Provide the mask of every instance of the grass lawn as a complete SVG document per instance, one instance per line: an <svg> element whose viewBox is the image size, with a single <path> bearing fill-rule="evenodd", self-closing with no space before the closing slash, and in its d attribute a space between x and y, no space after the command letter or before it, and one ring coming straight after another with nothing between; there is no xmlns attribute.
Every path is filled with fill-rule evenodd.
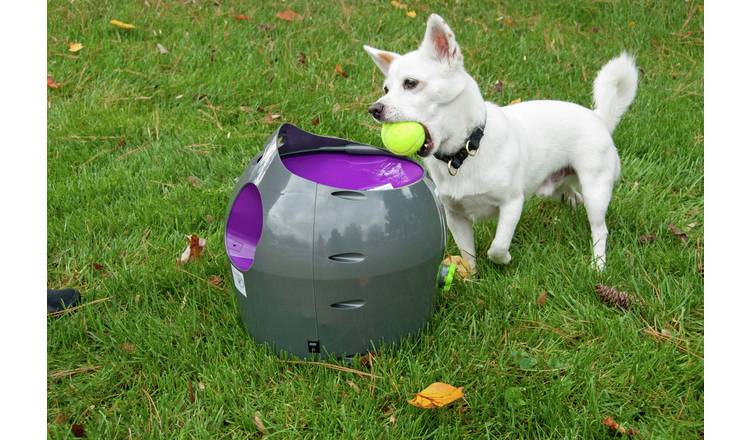
<svg viewBox="0 0 750 440"><path fill-rule="evenodd" d="M146 1L48 1L48 72L61 87L48 90L48 286L80 288L84 302L110 298L48 322L48 431L51 438L72 438L71 423L83 425L89 438L260 438L253 418L257 414L271 438L605 438L611 435L601 422L605 415L640 431L642 438L701 438L703 434L703 5L690 1L514 1L498 3L405 1L416 18L386 2ZM623 170L609 212L608 268L601 276L589 269L590 239L585 213L533 198L527 203L511 249L513 263L497 268L485 258L495 222L477 224L480 277L439 296L434 315L422 336L377 353L371 369L357 362L350 366L381 376L375 380L311 365L291 365L250 340L240 323L223 244L223 219L235 178L282 120L312 131L380 145L379 130L365 110L380 94L382 76L361 47L364 43L401 53L414 49L421 40L427 15L440 12L457 34L468 71L476 77L486 98L498 103L545 98L589 104L596 70L625 48L635 54L642 74L637 98L615 133ZM418 410L406 401L435 380L465 387L466 400L438 410ZM605 306L593 290L599 282L628 292L640 301L627 312ZM209 242L202 258L179 267L175 262L193 232ZM287 23L275 15L289 7L304 19ZM51 374L84 367L101 367L60 378ZM111 18L137 25L129 32L109 24ZM77 54L67 49L74 41L85 45ZM672 232L669 224L687 232L683 240ZM540 292L549 292L545 305L536 304Z"/></svg>

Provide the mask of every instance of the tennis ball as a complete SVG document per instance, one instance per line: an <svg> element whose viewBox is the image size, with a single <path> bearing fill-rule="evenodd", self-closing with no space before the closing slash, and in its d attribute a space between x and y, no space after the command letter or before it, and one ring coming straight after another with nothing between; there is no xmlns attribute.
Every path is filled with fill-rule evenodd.
<svg viewBox="0 0 750 440"><path fill-rule="evenodd" d="M394 123L385 123L382 125L381 136L383 143L388 150L397 155L406 156L416 153L422 146L425 140L425 131L421 124L414 122L398 122Z"/></svg>

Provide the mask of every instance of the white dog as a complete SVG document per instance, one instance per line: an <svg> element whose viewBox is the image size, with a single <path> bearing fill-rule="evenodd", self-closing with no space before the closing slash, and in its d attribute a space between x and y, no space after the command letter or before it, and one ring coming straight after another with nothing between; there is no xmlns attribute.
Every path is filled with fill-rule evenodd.
<svg viewBox="0 0 750 440"><path fill-rule="evenodd" d="M484 101L477 83L464 69L462 55L453 32L440 16L434 14L429 17L423 42L417 50L404 55L363 46L385 76L384 95L367 110L380 122L416 121L423 124L427 139L419 152L445 206L448 226L461 253L473 270L476 266L473 221L488 217L498 217L497 230L487 255L494 263L507 264L512 260L509 248L526 197L535 194L565 201L574 206L582 202L586 208L593 242L593 264L601 271L605 265L605 250L608 233L605 218L614 185L620 175L620 162L611 134L635 96L639 74L632 57L625 53L610 61L602 68L594 82L594 111L576 104L558 101L531 101L503 107Z"/></svg>

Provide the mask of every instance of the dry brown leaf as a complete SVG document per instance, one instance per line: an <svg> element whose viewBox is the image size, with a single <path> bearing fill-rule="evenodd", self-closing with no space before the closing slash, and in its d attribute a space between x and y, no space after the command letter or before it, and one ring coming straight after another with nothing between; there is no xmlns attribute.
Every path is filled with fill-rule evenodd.
<svg viewBox="0 0 750 440"><path fill-rule="evenodd" d="M55 415L54 423L58 425L62 425L66 423L67 419L67 418L63 412L61 411L62 412L58 412L56 416Z"/></svg>
<svg viewBox="0 0 750 440"><path fill-rule="evenodd" d="M58 89L61 85L62 84L57 83L51 75L47 75L47 84L48 88L54 89Z"/></svg>
<svg viewBox="0 0 750 440"><path fill-rule="evenodd" d="M361 365L369 369L372 369L374 365L375 356L371 352L367 352L366 354L361 355L360 360L360 365Z"/></svg>
<svg viewBox="0 0 750 440"><path fill-rule="evenodd" d="M456 272L459 277L463 279L469 278L476 273L476 270L471 268L470 267L469 263L460 256L450 256L445 258L441 263L445 265L456 264Z"/></svg>
<svg viewBox="0 0 750 440"><path fill-rule="evenodd" d="M441 407L445 406L463 397L464 395L462 388L457 388L451 385L439 382L435 382L423 390L417 393L414 398L408 401L411 405L421 408L428 409Z"/></svg>
<svg viewBox="0 0 750 440"><path fill-rule="evenodd" d="M122 344L121 344L120 348L124 351L128 353L134 353L135 349L135 345L131 343L127 342Z"/></svg>
<svg viewBox="0 0 750 440"><path fill-rule="evenodd" d="M267 431L261 417L261 413L258 411L256 411L254 417L253 416L253 421L256 427L261 434L262 435L266 435Z"/></svg>
<svg viewBox="0 0 750 440"><path fill-rule="evenodd" d="M84 47L82 43L76 42L72 43L70 43L68 49L69 52L77 53L78 52Z"/></svg>
<svg viewBox="0 0 750 440"><path fill-rule="evenodd" d="M511 100L510 103L507 105L512 105L517 104L522 102L522 99L518 98Z"/></svg>
<svg viewBox="0 0 750 440"><path fill-rule="evenodd" d="M540 307L543 307L546 303L547 297L547 293L546 291L542 291L539 295L536 302Z"/></svg>
<svg viewBox="0 0 750 440"><path fill-rule="evenodd" d="M237 21L243 21L250 20L250 17L246 15L242 14L232 17Z"/></svg>
<svg viewBox="0 0 750 440"><path fill-rule="evenodd" d="M304 52L300 51L302 52L299 52L297 59L298 64L303 65L305 65L307 61L307 58Z"/></svg>
<svg viewBox="0 0 750 440"><path fill-rule="evenodd" d="M348 77L348 75L343 69L341 65L342 64L336 64L335 68L335 72L342 77Z"/></svg>
<svg viewBox="0 0 750 440"><path fill-rule="evenodd" d="M202 182L198 177L192 175L187 177L188 182L194 187L196 187L196 188L200 186Z"/></svg>
<svg viewBox="0 0 750 440"><path fill-rule="evenodd" d="M220 286L222 283L223 282L222 278L216 275L212 275L209 279L209 283L215 286Z"/></svg>
<svg viewBox="0 0 750 440"><path fill-rule="evenodd" d="M113 19L109 22L113 25L121 29L127 30L131 30L135 28L136 26L132 24L126 23L119 20Z"/></svg>
<svg viewBox="0 0 750 440"><path fill-rule="evenodd" d="M195 396L193 388L192 381L188 380L188 399L190 403L194 403L195 401Z"/></svg>
<svg viewBox="0 0 750 440"><path fill-rule="evenodd" d="M102 271L106 268L105 267L104 265L100 263L94 262L93 264L93 268L98 271Z"/></svg>
<svg viewBox="0 0 750 440"><path fill-rule="evenodd" d="M672 224L668 224L668 228L673 235L680 239L683 243L687 243L689 239L688 238L687 234L682 230L676 226Z"/></svg>
<svg viewBox="0 0 750 440"><path fill-rule="evenodd" d="M297 20L301 20L302 16L294 11L290 9L287 9L276 14L277 17L282 20L292 22L290 21Z"/></svg>
<svg viewBox="0 0 750 440"><path fill-rule="evenodd" d="M267 23L263 23L258 25L259 29L265 32L269 32L275 29L275 27L273 24Z"/></svg>
<svg viewBox="0 0 750 440"><path fill-rule="evenodd" d="M79 438L81 438L86 436L85 429L82 424L72 424L71 427L71 431L74 437Z"/></svg>
<svg viewBox="0 0 750 440"><path fill-rule="evenodd" d="M206 243L205 239L201 238L194 234L185 236L188 241L188 245L178 260L177 260L179 264L184 264L191 260L197 259L201 256L202 252L205 247Z"/></svg>
<svg viewBox="0 0 750 440"><path fill-rule="evenodd" d="M277 114L267 113L264 118L264 122L270 124L275 123L275 121L281 118L281 114Z"/></svg>
<svg viewBox="0 0 750 440"><path fill-rule="evenodd" d="M318 126L320 123L320 119L319 115L317 115L312 118L311 123L314 126Z"/></svg>
<svg viewBox="0 0 750 440"><path fill-rule="evenodd" d="M411 18L415 18L417 14L416 15L416 11L412 10L407 12L406 11L406 16L410 17Z"/></svg>
<svg viewBox="0 0 750 440"><path fill-rule="evenodd" d="M514 22L512 18L508 16L509 17L503 17L503 19L502 21L504 26L508 27L512 26Z"/></svg>
<svg viewBox="0 0 750 440"><path fill-rule="evenodd" d="M638 240L639 243L647 243L655 241L657 238L656 234L651 233L649 234L645 234L640 236Z"/></svg>
<svg viewBox="0 0 750 440"><path fill-rule="evenodd" d="M504 85L503 81L499 80L497 80L494 84L494 88L497 93L503 93L504 89Z"/></svg>
<svg viewBox="0 0 750 440"><path fill-rule="evenodd" d="M402 9L402 10L407 8L407 5L404 4L397 0L391 0L390 4L394 7L398 9Z"/></svg>
<svg viewBox="0 0 750 440"><path fill-rule="evenodd" d="M616 422L612 417L608 416L602 420L602 424L606 426L610 429L628 437L639 436L640 434L638 430L634 428L630 428L626 429L621 425Z"/></svg>

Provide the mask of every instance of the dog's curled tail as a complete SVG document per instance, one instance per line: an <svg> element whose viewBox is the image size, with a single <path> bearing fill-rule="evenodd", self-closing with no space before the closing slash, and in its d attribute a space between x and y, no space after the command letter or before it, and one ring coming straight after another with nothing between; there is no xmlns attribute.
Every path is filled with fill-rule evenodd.
<svg viewBox="0 0 750 440"><path fill-rule="evenodd" d="M622 116L635 98L638 81L638 70L633 57L626 52L622 52L618 57L611 60L600 70L594 82L593 94L594 98L594 111L603 120L611 135L616 127Z"/></svg>

